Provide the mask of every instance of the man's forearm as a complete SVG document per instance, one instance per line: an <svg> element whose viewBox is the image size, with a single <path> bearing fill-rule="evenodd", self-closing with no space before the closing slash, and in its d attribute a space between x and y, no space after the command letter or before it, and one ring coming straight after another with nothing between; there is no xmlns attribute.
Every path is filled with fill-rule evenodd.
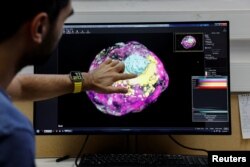
<svg viewBox="0 0 250 167"><path fill-rule="evenodd" d="M8 94L12 97L13 100L30 100L34 101L43 100L60 96L65 94L72 93L74 89L74 85L70 79L69 74L61 75L55 75L43 74L45 75L37 74L28 74L24 75L19 74L14 78L10 84L7 89ZM137 77L135 74L131 74L123 73L125 68L124 64L119 61L108 59L97 68L87 73L82 73L83 77L82 86L82 91L86 91L89 90L94 91L100 93L127 93L127 88L114 86L113 85L116 81L130 79Z"/></svg>
<svg viewBox="0 0 250 167"><path fill-rule="evenodd" d="M42 75L38 74L32 75L27 75L23 74L25 75L17 75L13 80L7 89L8 94L10 95L13 100L33 100L31 101L43 100L51 98L70 93L73 91L73 85L68 75Z"/></svg>

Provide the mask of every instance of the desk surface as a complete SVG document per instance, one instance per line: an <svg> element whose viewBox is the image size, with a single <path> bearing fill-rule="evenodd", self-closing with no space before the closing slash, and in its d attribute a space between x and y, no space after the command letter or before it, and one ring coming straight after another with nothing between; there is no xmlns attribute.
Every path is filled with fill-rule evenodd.
<svg viewBox="0 0 250 167"><path fill-rule="evenodd" d="M36 159L36 166L39 167L75 167L74 160L75 162L75 158L71 158L60 162L56 162L56 158L44 158L40 159Z"/></svg>

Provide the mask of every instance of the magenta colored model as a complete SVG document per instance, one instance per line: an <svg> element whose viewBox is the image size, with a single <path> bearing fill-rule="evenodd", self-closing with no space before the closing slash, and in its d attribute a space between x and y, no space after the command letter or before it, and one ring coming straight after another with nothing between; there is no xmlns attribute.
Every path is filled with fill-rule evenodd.
<svg viewBox="0 0 250 167"><path fill-rule="evenodd" d="M132 41L127 43L117 43L113 46L103 50L96 56L92 63L90 67L90 71L95 69L103 62L108 58L114 59L122 61L125 65L125 69L124 73L131 73L139 75L136 78L127 80L119 81L115 82L113 86L120 87L120 86L128 88L128 93L124 94L117 93L111 94L102 94L91 91L86 92L88 96L98 109L104 113L116 116L122 116L131 113L140 112L144 109L150 104L156 101L162 92L168 87L169 79L168 75L162 63L158 57L154 53L149 50L143 45L136 41Z"/></svg>
<svg viewBox="0 0 250 167"><path fill-rule="evenodd" d="M182 39L181 44L185 49L189 49L193 48L196 44L196 40L193 36L189 35L186 36Z"/></svg>

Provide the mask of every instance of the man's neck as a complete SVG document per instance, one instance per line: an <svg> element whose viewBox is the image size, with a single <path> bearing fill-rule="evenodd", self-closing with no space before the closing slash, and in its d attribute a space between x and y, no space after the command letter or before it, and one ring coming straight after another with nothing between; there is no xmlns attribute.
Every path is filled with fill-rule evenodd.
<svg viewBox="0 0 250 167"><path fill-rule="evenodd" d="M14 45L16 44L12 42L14 41L9 40L9 41L1 43L0 44L0 85L3 89L7 89L8 86L16 74L17 70L17 64L20 57L21 52L20 48L20 44Z"/></svg>

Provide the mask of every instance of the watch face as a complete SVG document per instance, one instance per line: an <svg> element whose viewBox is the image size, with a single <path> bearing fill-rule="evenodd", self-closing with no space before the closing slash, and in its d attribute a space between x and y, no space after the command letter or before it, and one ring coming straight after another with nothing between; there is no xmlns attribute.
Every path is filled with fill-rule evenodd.
<svg viewBox="0 0 250 167"><path fill-rule="evenodd" d="M71 71L73 72L70 72L71 79L75 82L81 82L82 80L82 76L81 72Z"/></svg>

